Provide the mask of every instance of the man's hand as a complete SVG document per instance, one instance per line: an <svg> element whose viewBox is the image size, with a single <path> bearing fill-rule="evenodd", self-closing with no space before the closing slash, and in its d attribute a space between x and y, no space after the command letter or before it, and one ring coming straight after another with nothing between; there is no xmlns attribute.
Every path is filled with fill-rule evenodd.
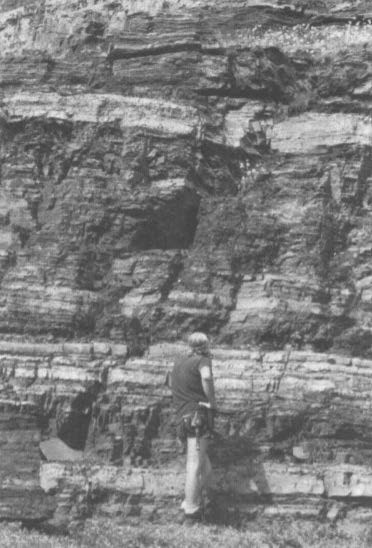
<svg viewBox="0 0 372 548"><path fill-rule="evenodd" d="M214 416L217 412L217 411L216 407L212 407L211 403L207 402L198 402L199 406L204 407L211 411Z"/></svg>

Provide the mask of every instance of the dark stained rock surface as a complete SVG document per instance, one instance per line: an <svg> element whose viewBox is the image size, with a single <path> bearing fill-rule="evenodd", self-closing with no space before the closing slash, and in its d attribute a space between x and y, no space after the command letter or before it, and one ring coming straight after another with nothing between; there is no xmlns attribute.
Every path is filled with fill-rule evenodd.
<svg viewBox="0 0 372 548"><path fill-rule="evenodd" d="M293 513L323 517L337 505L371 505L371 477L372 265L372 127L370 113L372 94L372 10L369 1L336 1L222 0L0 0L0 445L0 519L75 520L93 511L158 514L178 500L182 490L182 457L178 456L168 390L163 379L184 336L192 329L207 330L213 341L217 392L222 413L216 423L220 437L215 443L216 492L232 498L241 513ZM39 443L55 437L77 454L84 450L84 463L43 462L39 479ZM20 503L24 491L30 499L36 504Z"/></svg>

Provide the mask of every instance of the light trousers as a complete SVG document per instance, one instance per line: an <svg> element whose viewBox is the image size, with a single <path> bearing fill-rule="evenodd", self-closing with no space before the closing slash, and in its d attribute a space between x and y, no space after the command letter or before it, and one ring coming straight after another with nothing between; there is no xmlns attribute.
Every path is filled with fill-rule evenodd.
<svg viewBox="0 0 372 548"><path fill-rule="evenodd" d="M187 442L186 480L185 483L185 498L182 504L182 507L186 514L191 514L201 509L203 497L203 490L207 488L211 480L212 470L210 461L207 453L208 445L208 439L200 438L199 441L200 449L197 448L196 438L188 437Z"/></svg>

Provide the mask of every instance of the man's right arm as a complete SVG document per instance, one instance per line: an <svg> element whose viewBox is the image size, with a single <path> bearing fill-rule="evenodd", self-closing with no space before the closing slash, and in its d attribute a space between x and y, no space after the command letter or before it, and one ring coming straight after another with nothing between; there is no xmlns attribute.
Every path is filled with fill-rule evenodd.
<svg viewBox="0 0 372 548"><path fill-rule="evenodd" d="M211 365L210 363L201 366L200 371L201 379L203 390L205 394L212 409L216 409L215 394L214 383Z"/></svg>
<svg viewBox="0 0 372 548"><path fill-rule="evenodd" d="M166 386L170 389L172 388L171 375L171 374L172 373L168 372L167 371L164 383L165 387Z"/></svg>

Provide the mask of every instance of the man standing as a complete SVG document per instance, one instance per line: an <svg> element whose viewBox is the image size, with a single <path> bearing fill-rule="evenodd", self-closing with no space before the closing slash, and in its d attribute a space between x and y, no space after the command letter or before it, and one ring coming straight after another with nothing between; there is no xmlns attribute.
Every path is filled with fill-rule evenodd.
<svg viewBox="0 0 372 548"><path fill-rule="evenodd" d="M190 353L175 362L171 376L171 387L173 395L173 401L176 413L178 435L182 441L187 442L187 458L186 469L185 498L182 505L187 520L199 520L202 516L202 492L211 474L211 466L207 452L209 434L213 428L213 415L216 409L213 376L208 337L203 333L195 332L189 338Z"/></svg>

